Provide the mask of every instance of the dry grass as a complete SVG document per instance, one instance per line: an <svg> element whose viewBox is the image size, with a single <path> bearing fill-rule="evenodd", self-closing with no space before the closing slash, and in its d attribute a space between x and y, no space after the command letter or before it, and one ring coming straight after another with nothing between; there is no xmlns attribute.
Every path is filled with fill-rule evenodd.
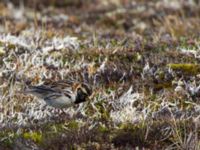
<svg viewBox="0 0 200 150"><path fill-rule="evenodd" d="M0 3L0 110L0 148L5 149L98 149L129 149L133 148L140 149L200 149L199 136L199 112L200 81L199 62L200 40L199 15L200 5L193 1L150 1L146 2L140 1L116 1L96 0L93 4L89 1L67 1L63 3L52 0L48 2L44 0L41 5L33 6L27 0L24 6L14 1L15 5L4 2ZM24 95L23 90L26 82L36 85L46 81L71 80L85 82L93 87L93 97L91 101L64 110L64 114L60 111L44 104L44 102L30 95Z"/></svg>

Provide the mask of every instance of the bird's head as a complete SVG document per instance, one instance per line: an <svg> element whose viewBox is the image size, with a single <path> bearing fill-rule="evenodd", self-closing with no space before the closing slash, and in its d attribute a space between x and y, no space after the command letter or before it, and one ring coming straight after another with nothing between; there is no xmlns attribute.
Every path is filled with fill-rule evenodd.
<svg viewBox="0 0 200 150"><path fill-rule="evenodd" d="M92 93L92 89L89 85L82 83L80 85L79 83L76 87L76 99L75 103L77 104L85 101L88 100Z"/></svg>

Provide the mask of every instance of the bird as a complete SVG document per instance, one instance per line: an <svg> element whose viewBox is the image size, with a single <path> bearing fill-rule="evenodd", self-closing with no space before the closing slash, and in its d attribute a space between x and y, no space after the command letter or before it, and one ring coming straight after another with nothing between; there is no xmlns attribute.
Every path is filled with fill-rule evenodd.
<svg viewBox="0 0 200 150"><path fill-rule="evenodd" d="M24 91L27 94L31 94L35 96L40 99L43 99L46 103L46 104L56 108L61 108L61 109L70 107L77 104L84 102L88 100L92 93L92 89L91 88L88 84L79 82L63 81L61 81L53 82L49 80L43 83L44 84L34 86L32 85L26 85Z"/></svg>

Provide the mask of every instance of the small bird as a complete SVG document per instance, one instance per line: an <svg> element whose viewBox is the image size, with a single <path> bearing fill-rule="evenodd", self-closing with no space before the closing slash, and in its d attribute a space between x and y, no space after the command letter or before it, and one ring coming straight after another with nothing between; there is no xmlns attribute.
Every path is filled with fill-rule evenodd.
<svg viewBox="0 0 200 150"><path fill-rule="evenodd" d="M82 83L74 83L66 81L62 81L54 82L48 81L43 84L44 85L34 86L30 85L26 87L24 91L25 93L34 95L39 98L42 99L49 105L56 108L65 108L87 101L92 93L92 91L88 84Z"/></svg>

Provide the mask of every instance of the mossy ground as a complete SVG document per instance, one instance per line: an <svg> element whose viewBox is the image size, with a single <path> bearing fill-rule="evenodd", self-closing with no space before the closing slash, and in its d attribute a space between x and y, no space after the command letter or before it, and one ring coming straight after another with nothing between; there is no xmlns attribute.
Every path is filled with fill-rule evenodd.
<svg viewBox="0 0 200 150"><path fill-rule="evenodd" d="M200 149L199 103L200 95L200 68L199 64L200 38L200 3L196 1L144 1L102 0L88 1L75 0L60 1L50 0L34 1L34 5L29 0L24 3L24 7L17 1L13 1L13 5L7 2L0 2L0 113L0 149L122 149ZM26 81L32 84L39 84L47 80L57 81L61 79L68 79L85 82L93 88L93 97L89 102L60 111L42 104L35 97L22 93Z"/></svg>

